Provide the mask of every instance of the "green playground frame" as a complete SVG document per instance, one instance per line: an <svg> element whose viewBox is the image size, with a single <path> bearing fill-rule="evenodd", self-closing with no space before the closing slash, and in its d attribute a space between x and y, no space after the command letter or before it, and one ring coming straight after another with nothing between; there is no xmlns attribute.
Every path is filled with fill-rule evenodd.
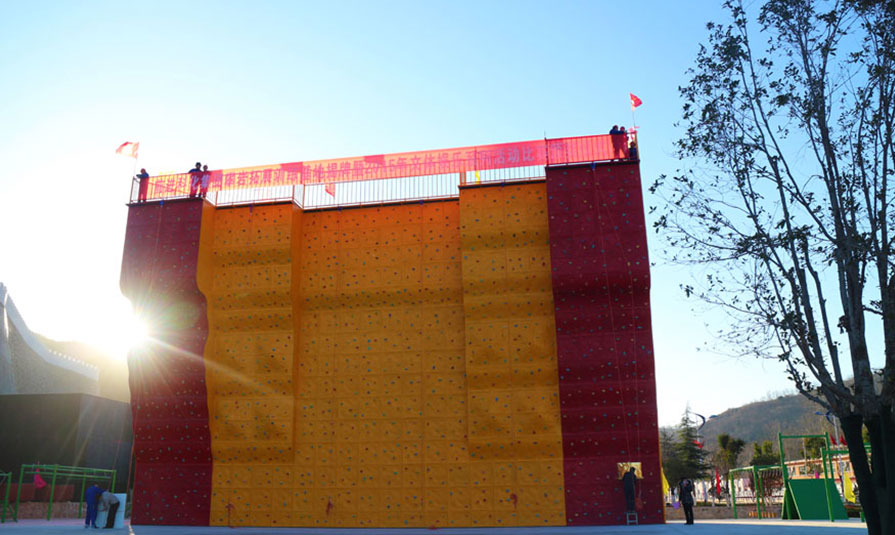
<svg viewBox="0 0 895 535"><path fill-rule="evenodd" d="M11 472L0 472L0 486L5 485L5 490L3 493L3 498L0 504L0 523L4 523L9 509L9 493L11 482Z"/></svg>
<svg viewBox="0 0 895 535"><path fill-rule="evenodd" d="M848 450L832 450L828 434L784 435L778 432L778 440L780 456L780 465L771 465L753 466L731 469L728 475L730 495L734 518L738 519L734 474L748 472L752 473L754 485L755 500L758 520L763 518L762 510L764 501L761 474L766 471L781 469L784 491L784 499L781 512L781 519L788 519L798 518L798 512L795 507L784 451L784 439L794 439L823 438L825 446L821 451L827 515L830 522L835 522L833 496L830 490L831 474L833 474L833 459L834 455L848 454Z"/></svg>
<svg viewBox="0 0 895 535"><path fill-rule="evenodd" d="M829 473L835 473L833 469L833 460L834 456L845 455L851 455L848 449L823 449L821 453L825 467L825 473L829 465ZM868 457L871 456L871 449L870 444L864 442L864 448L867 453ZM863 510L860 510L860 518L862 522L865 520ZM843 487L845 484L844 475L843 473L842 481ZM834 483L835 485L835 478Z"/></svg>
<svg viewBox="0 0 895 535"><path fill-rule="evenodd" d="M790 492L788 472L786 469L784 447L784 439L794 439L823 438L825 446L822 450L823 477L828 517L830 522L835 522L833 510L832 499L828 483L829 479L829 474L832 473L832 464L830 467L830 472L828 472L827 459L825 453L831 449L829 434L785 435L778 433L778 439L781 462L785 492ZM785 497L781 514L781 518L798 518L798 513L794 510L794 504Z"/></svg>
<svg viewBox="0 0 895 535"><path fill-rule="evenodd" d="M53 503L57 478L80 479L81 483L81 490L78 496L78 518L81 517L84 493L88 479L93 480L109 480L111 489L115 488L116 470L88 468L58 465L23 464L20 469L15 506L13 510L13 520L17 522L18 509L20 501L22 485L26 475L34 475L41 472L42 476L51 476L50 484L51 488L47 512L47 520L51 519ZM3 518L5 523L5 508Z"/></svg>
<svg viewBox="0 0 895 535"><path fill-rule="evenodd" d="M736 499L736 494L734 480L734 473L751 472L753 476L755 499L758 519L762 519L762 510L763 494L762 481L760 475L762 472L781 469L780 465L758 465L733 469L728 472L729 484L729 489L734 519L738 518Z"/></svg>

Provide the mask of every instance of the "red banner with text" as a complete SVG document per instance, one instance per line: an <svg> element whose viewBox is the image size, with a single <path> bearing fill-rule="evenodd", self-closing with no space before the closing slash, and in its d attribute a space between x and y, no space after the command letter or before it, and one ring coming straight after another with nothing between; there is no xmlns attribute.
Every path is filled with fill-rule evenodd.
<svg viewBox="0 0 895 535"><path fill-rule="evenodd" d="M518 167L558 165L628 158L628 143L635 138L620 134L560 138L436 150L386 154L210 171L206 173L163 175L148 178L147 199L154 199L184 196L197 191L216 191L298 185L306 185L429 176Z"/></svg>

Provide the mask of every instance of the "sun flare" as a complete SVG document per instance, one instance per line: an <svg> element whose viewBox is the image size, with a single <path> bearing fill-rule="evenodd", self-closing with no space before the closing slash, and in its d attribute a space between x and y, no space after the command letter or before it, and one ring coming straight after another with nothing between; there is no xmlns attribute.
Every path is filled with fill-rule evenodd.
<svg viewBox="0 0 895 535"><path fill-rule="evenodd" d="M95 332L89 337L94 345L116 358L126 360L131 349L144 343L148 340L150 332L147 323L137 316L129 306L117 310L116 314L105 314L106 327L100 332Z"/></svg>

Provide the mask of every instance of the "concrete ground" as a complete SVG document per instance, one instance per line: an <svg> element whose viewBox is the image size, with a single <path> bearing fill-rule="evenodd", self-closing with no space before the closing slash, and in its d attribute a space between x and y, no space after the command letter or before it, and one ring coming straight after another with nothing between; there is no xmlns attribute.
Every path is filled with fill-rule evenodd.
<svg viewBox="0 0 895 535"><path fill-rule="evenodd" d="M497 528L392 529L282 528L179 527L175 526L136 526L104 531L110 533L127 533L137 535L308 535L314 534L333 535L430 535L435 532L445 535L583 535L622 534L655 535L697 534L728 535L858 535L866 533L865 524L855 520L831 522L811 521L760 520L700 520L690 527L679 521L672 521L664 525L574 527ZM38 534L59 535L85 532L82 519L49 520L25 520L0 524L0 535L33 535Z"/></svg>

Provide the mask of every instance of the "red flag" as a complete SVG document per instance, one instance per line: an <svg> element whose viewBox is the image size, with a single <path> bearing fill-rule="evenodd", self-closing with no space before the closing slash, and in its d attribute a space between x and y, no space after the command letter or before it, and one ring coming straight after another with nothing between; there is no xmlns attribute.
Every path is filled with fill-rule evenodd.
<svg viewBox="0 0 895 535"><path fill-rule="evenodd" d="M830 441L833 446L837 445L837 441L835 436L831 435L830 436Z"/></svg>
<svg viewBox="0 0 895 535"><path fill-rule="evenodd" d="M44 480L40 474L38 469L34 476L34 484L35 488L40 489L47 486L47 484Z"/></svg>
<svg viewBox="0 0 895 535"><path fill-rule="evenodd" d="M139 142L125 142L117 148L115 152L120 155L134 158L138 158Z"/></svg>
<svg viewBox="0 0 895 535"><path fill-rule="evenodd" d="M716 467L715 471L716 481L716 496L720 497L721 495L721 483L720 474Z"/></svg>
<svg viewBox="0 0 895 535"><path fill-rule="evenodd" d="M632 93L629 93L631 104L631 108L633 112L636 107L638 107L642 104L642 100L638 97Z"/></svg>
<svg viewBox="0 0 895 535"><path fill-rule="evenodd" d="M333 183L327 183L325 186L325 192L335 198L335 184Z"/></svg>
<svg viewBox="0 0 895 535"><path fill-rule="evenodd" d="M842 447L843 446L847 447L848 445L844 436L842 435L840 435L839 443Z"/></svg>

